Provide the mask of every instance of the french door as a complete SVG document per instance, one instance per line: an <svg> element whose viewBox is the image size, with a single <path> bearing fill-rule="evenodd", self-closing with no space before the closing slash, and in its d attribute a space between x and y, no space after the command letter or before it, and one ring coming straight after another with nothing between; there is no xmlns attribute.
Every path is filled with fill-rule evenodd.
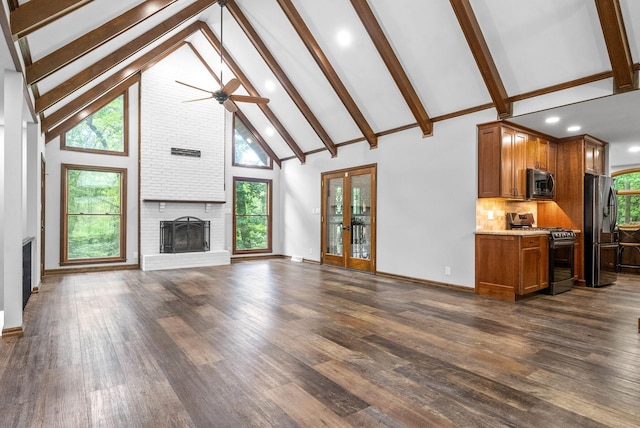
<svg viewBox="0 0 640 428"><path fill-rule="evenodd" d="M375 272L376 208L376 165L371 165L351 169L322 173L322 263L371 272Z"/></svg>

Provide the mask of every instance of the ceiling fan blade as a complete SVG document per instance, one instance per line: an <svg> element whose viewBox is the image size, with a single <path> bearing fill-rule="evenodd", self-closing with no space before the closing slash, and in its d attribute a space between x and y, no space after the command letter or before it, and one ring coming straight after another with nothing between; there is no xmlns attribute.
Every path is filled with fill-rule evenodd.
<svg viewBox="0 0 640 428"><path fill-rule="evenodd" d="M237 78L233 78L223 86L222 91L226 94L230 95L231 94L236 90L238 89L241 84L239 80Z"/></svg>
<svg viewBox="0 0 640 428"><path fill-rule="evenodd" d="M213 95L210 95L210 96L202 98L195 99L183 101L183 103L186 103L200 101L204 100L213 99Z"/></svg>
<svg viewBox="0 0 640 428"><path fill-rule="evenodd" d="M189 87L195 89L196 89L204 92L211 93L213 92L202 88L197 87L187 83L176 80L176 83Z"/></svg>
<svg viewBox="0 0 640 428"><path fill-rule="evenodd" d="M237 95L230 95L230 99L237 102L243 102L261 104L267 104L270 100L267 98L251 96Z"/></svg>
<svg viewBox="0 0 640 428"><path fill-rule="evenodd" d="M230 112L232 112L232 113L237 111L237 107L233 101L230 98L223 102L223 106Z"/></svg>

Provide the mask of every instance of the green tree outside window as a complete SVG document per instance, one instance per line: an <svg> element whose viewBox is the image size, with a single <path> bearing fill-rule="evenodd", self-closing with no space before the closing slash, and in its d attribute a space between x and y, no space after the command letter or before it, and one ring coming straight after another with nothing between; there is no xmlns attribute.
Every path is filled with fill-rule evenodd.
<svg viewBox="0 0 640 428"><path fill-rule="evenodd" d="M618 212L617 223L620 225L640 223L640 171L635 171L623 172L615 174L615 182L614 187L617 193L618 207Z"/></svg>
<svg viewBox="0 0 640 428"><path fill-rule="evenodd" d="M271 252L270 231L271 225L270 206L271 180L235 179L234 190L234 230L235 239L234 246L234 252Z"/></svg>
<svg viewBox="0 0 640 428"><path fill-rule="evenodd" d="M233 150L233 165L242 166L266 168L271 168L272 162L270 157L258 143L256 138L250 130L238 116L234 114L234 127Z"/></svg>
<svg viewBox="0 0 640 428"><path fill-rule="evenodd" d="M66 148L96 151L121 152L125 152L125 95L123 94L112 101L79 123L67 132L64 137L64 145Z"/></svg>
<svg viewBox="0 0 640 428"><path fill-rule="evenodd" d="M122 199L125 171L105 168L93 169L85 167L63 165L65 170L66 202L65 228L66 232L65 262L94 259L123 258L123 246L121 241L123 222L123 203Z"/></svg>

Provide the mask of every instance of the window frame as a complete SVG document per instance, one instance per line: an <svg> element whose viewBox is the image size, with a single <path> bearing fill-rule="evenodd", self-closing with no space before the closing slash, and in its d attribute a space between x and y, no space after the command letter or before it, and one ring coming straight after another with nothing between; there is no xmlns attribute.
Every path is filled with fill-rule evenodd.
<svg viewBox="0 0 640 428"><path fill-rule="evenodd" d="M616 197L627 196L640 196L640 189L631 189L627 190L616 190ZM611 173L611 177L613 178L624 175L634 173L640 173L640 168L631 168L629 169L622 170ZM624 225L629 223L623 223Z"/></svg>
<svg viewBox="0 0 640 428"><path fill-rule="evenodd" d="M262 145L263 138L239 115L234 112L232 120L233 126L232 132L231 155L231 160L232 166L245 168L260 169L265 169L272 170L274 161L272 157L266 149ZM236 125L236 120L240 120L244 124L248 131L254 138L256 142L262 149L268 157L269 161L268 165L263 166L257 165L249 165L236 162L236 155L235 157L236 149L235 137Z"/></svg>
<svg viewBox="0 0 640 428"><path fill-rule="evenodd" d="M61 163L61 197L60 238L60 266L103 263L119 263L126 262L126 235L127 218L126 214L127 210L127 168L72 164ZM69 216L68 209L68 184L67 179L69 170L77 170L98 172L119 173L120 177L120 248L119 255L114 257L99 257L79 259L69 259L68 252L68 220Z"/></svg>
<svg viewBox="0 0 640 428"><path fill-rule="evenodd" d="M85 111L86 115L82 120L77 122L63 130L60 135L60 149L63 150L118 156L129 156L129 100L128 89L125 90L112 98L106 99L103 102L90 106L90 110ZM94 149L90 149L79 147L66 146L66 134L71 130L87 119L90 116L94 114L121 96L123 97L123 151L117 151Z"/></svg>
<svg viewBox="0 0 640 428"><path fill-rule="evenodd" d="M232 254L261 254L272 253L272 231L273 227L272 216L272 204L273 180L269 179L242 177L237 177L233 176L233 201L232 214L233 218L232 241L233 245L232 250ZM267 212L266 216L267 220L267 248L251 249L237 249L236 234L237 217L236 210L236 196L237 182L254 182L265 183L267 187L267 197L266 206Z"/></svg>

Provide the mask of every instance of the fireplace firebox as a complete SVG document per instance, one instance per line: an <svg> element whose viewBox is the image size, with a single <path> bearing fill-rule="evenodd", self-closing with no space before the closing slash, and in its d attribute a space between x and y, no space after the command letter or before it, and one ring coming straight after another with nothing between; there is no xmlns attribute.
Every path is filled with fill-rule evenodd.
<svg viewBox="0 0 640 428"><path fill-rule="evenodd" d="M160 221L160 253L166 253L204 252L210 250L210 222L195 217L188 216L169 221Z"/></svg>

